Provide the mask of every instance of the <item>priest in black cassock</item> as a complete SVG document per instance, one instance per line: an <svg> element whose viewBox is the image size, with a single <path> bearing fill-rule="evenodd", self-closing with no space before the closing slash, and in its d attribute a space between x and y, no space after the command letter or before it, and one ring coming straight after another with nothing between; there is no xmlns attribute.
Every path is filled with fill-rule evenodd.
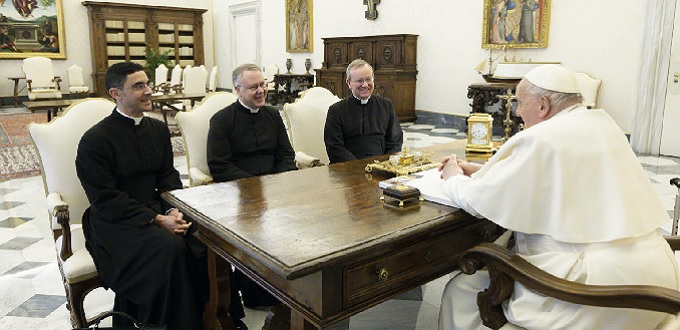
<svg viewBox="0 0 680 330"><path fill-rule="evenodd" d="M267 87L264 76L260 68L254 64L243 64L235 69L232 74L234 88L238 96L238 100L215 114L211 119L207 143L207 157L210 173L215 182L221 182L262 175L278 173L296 169L295 154L288 137L281 115L277 109L265 106ZM277 304L277 300L266 291L239 272L235 272L245 307L269 306Z"/></svg>
<svg viewBox="0 0 680 330"><path fill-rule="evenodd" d="M267 94L267 87L262 71L256 64L245 64L236 68L232 75L235 90L238 96L237 101L218 112L211 118L207 144L207 156L210 172L215 182L229 181L249 177L283 172L296 169L295 159L295 153L290 143L282 118L278 110L264 105Z"/></svg>
<svg viewBox="0 0 680 330"><path fill-rule="evenodd" d="M202 329L201 316L208 298L208 280L204 246L191 234L196 229L184 220L182 213L166 204L159 198L162 192L182 188L179 174L173 166L173 155L168 128L163 122L144 116L142 112L152 110L149 80L142 67L134 63L119 63L110 67L105 76L106 89L117 104L111 114L87 131L80 140L75 163L78 177L90 203L82 220L87 247L105 284L115 292L114 310L126 312L146 324L166 324L168 329ZM114 326L126 325L121 318L114 318Z"/></svg>
<svg viewBox="0 0 680 330"><path fill-rule="evenodd" d="M331 163L335 163L393 153L401 151L403 139L403 134L392 102L388 99L372 94L374 90L373 69L368 63L358 58L348 65L346 73L347 77L346 82L351 92L350 96L330 106L327 115L324 132L324 139L328 156Z"/></svg>

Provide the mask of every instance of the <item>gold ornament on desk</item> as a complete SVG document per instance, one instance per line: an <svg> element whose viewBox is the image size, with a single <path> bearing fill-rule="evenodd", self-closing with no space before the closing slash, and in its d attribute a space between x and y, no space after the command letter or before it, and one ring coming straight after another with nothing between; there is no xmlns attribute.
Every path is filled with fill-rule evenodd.
<svg viewBox="0 0 680 330"><path fill-rule="evenodd" d="M495 96L498 98L505 101L505 120L503 121L504 129L504 136L501 140L500 145L504 144L510 137L513 131L514 122L511 118L512 108L512 101L516 99L515 95L513 95L511 89L508 89L505 94Z"/></svg>
<svg viewBox="0 0 680 330"><path fill-rule="evenodd" d="M466 152L479 153L489 153L493 152L494 148L492 141L492 125L493 119L491 115L486 113L473 113L468 119L468 141L466 147Z"/></svg>
<svg viewBox="0 0 680 330"><path fill-rule="evenodd" d="M409 152L408 148L404 148L400 154L391 155L387 161L380 161L376 160L365 167L365 171L370 173L375 170L379 170L398 175L407 175L438 167L439 163L433 163L429 158L434 154L431 152L425 152L419 151Z"/></svg>

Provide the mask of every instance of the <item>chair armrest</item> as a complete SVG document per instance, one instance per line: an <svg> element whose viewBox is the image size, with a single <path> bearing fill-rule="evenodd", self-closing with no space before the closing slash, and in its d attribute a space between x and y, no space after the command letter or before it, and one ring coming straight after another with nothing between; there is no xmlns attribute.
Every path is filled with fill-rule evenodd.
<svg viewBox="0 0 680 330"><path fill-rule="evenodd" d="M53 192L46 197L48 210L52 218L56 218L57 223L60 224L62 233L60 234L63 236L61 250L59 254L62 261L67 260L72 254L70 223L70 216L68 208L69 206L61 197L59 193Z"/></svg>
<svg viewBox="0 0 680 330"><path fill-rule="evenodd" d="M314 157L299 151L295 153L295 161L299 169L318 166L322 166L325 165L321 163L320 159Z"/></svg>
<svg viewBox="0 0 680 330"><path fill-rule="evenodd" d="M29 91L33 90L32 89L31 85L32 83L32 79L26 79L27 85L28 92Z"/></svg>
<svg viewBox="0 0 680 330"><path fill-rule="evenodd" d="M169 90L173 90L176 92L174 93L181 94L183 91L183 85L179 84L180 85L174 85L169 87Z"/></svg>
<svg viewBox="0 0 680 330"><path fill-rule="evenodd" d="M56 77L51 80L56 83L57 89L60 90L60 82L62 81L61 78L58 78Z"/></svg>
<svg viewBox="0 0 680 330"><path fill-rule="evenodd" d="M208 175L203 172L198 168L192 166L189 170L189 174L195 186L196 185L204 185L209 184L213 182L213 178L209 175Z"/></svg>
<svg viewBox="0 0 680 330"><path fill-rule="evenodd" d="M670 183L671 185L675 185L676 187L680 189L680 177L675 177L671 179L670 178Z"/></svg>
<svg viewBox="0 0 680 330"><path fill-rule="evenodd" d="M676 251L680 251L680 236L667 236L665 235L664 237L670 246L671 250Z"/></svg>
<svg viewBox="0 0 680 330"><path fill-rule="evenodd" d="M168 89L168 85L170 85L166 82L158 85L155 85L152 90L152 93L156 93L161 92L159 93L167 94L169 90Z"/></svg>
<svg viewBox="0 0 680 330"><path fill-rule="evenodd" d="M485 266L489 269L490 281L489 288L478 294L478 303L482 320L484 325L493 329L497 329L507 322L501 306L502 302L509 298L514 288L514 281L518 281L528 288L548 296L572 303L606 307L645 309L673 314L680 312L680 291L657 286L643 285L588 285L570 281L556 277L540 269L516 254L495 244L481 243L475 247L462 253L460 260L460 268L467 274L472 274Z"/></svg>

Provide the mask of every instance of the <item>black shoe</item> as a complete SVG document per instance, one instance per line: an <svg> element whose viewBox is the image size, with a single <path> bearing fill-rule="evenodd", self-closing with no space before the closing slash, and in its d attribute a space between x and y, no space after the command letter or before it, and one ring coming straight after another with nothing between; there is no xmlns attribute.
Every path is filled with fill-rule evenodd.
<svg viewBox="0 0 680 330"><path fill-rule="evenodd" d="M234 324L236 330L248 330L248 328L246 324L240 319L235 319L237 320L233 320L233 324Z"/></svg>

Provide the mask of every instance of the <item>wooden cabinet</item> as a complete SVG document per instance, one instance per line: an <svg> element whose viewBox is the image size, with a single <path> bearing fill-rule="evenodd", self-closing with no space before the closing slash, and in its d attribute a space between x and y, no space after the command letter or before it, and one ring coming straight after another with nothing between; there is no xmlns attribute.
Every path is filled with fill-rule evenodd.
<svg viewBox="0 0 680 330"><path fill-rule="evenodd" d="M92 50L94 88L98 96L109 97L104 82L105 73L109 66L116 63L128 61L146 65L146 52L148 48L157 48L161 51L172 50L171 57L173 64L198 66L204 63L203 27L203 14L207 10L199 9L135 5L118 3L85 1L81 3L87 7L90 24L91 52Z"/></svg>
<svg viewBox="0 0 680 330"><path fill-rule="evenodd" d="M375 36L324 38L324 61L321 69L316 69L317 85L328 89L339 97L344 98L349 95L349 89L346 83L346 68L354 59L361 58L373 66L375 78L375 94L391 99L401 122L415 120L415 108L417 35L399 34L401 35L383 35Z"/></svg>

